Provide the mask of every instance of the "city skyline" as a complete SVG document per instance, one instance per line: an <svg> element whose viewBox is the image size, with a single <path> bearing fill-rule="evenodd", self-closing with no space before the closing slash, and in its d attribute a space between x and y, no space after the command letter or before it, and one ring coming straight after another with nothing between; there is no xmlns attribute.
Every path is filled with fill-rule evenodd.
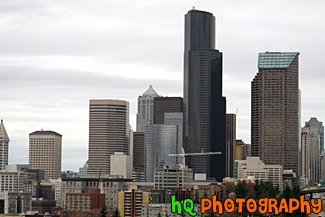
<svg viewBox="0 0 325 217"><path fill-rule="evenodd" d="M33 1L34 7L15 1L3 1L0 7L8 9L1 15L0 30L4 43L0 45L0 69L2 76L0 84L6 90L0 94L2 105L0 109L0 118L4 120L7 132L11 140L9 147L9 163L28 163L28 133L41 129L59 131L63 136L63 170L76 170L87 160L88 144L88 99L100 98L125 100L130 102L131 124L135 131L136 98L151 84L162 96L182 96L183 59L183 24L184 14L193 6L183 2L146 3L141 1L130 3L124 9L125 3L103 3L102 8L93 5L86 11L86 4L67 5L60 1L54 5ZM314 3L295 3L299 5L290 12L284 9L294 1L273 5L248 1L244 4L237 1L231 6L221 2L217 4L212 1L200 2L199 10L206 10L214 14L217 18L216 26L217 30L216 47L224 54L223 93L227 98L227 113L234 113L239 108L237 119L237 137L250 144L250 82L256 73L257 56L259 52L272 51L300 51L300 87L302 95L302 110L301 125L315 115L319 121L324 121L325 113L322 109L324 104L322 93L322 63L324 46L321 39L324 34L324 16L320 12L322 2ZM131 26L138 22L139 31L129 37L134 41L114 47L111 42L123 41L117 37L124 32L123 28ZM126 46L134 49L128 54L116 52L119 47L125 52ZM308 16L289 18L302 10ZM143 15L135 16L134 21L132 15L137 9L143 11ZM123 15L115 13L108 17L105 12L114 9ZM82 47L83 40L87 40L92 48ZM168 16L161 19L163 9L168 10ZM21 26L20 21L27 16L31 16L23 22L26 27ZM74 42L74 30L80 34ZM273 10L277 10L278 17L274 17ZM153 53L158 49L163 50L160 54ZM103 52L112 46L112 52ZM118 73L130 70L123 76ZM69 23L62 22L70 16ZM16 28L14 33L7 30ZM252 15L260 17L256 21ZM124 17L123 10L129 13ZM47 42L50 35L53 41ZM153 26L151 22L156 22L157 26ZM263 11L267 6L270 10ZM52 28L48 23L55 24ZM151 58L146 53L152 53ZM93 34L86 34L91 30ZM99 46L105 44L104 49ZM56 20L61 15L65 16ZM148 26L150 31L145 31ZM47 37L43 42L42 37ZM112 38L108 37L112 33Z"/></svg>

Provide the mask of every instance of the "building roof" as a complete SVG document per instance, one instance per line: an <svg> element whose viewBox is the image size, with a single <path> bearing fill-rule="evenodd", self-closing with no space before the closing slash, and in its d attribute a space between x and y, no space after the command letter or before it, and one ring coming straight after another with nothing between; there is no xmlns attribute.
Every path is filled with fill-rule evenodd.
<svg viewBox="0 0 325 217"><path fill-rule="evenodd" d="M10 140L5 128L3 122L3 120L1 120L0 127L0 141L9 142Z"/></svg>
<svg viewBox="0 0 325 217"><path fill-rule="evenodd" d="M316 117L311 117L309 121L307 122L312 123L319 123Z"/></svg>
<svg viewBox="0 0 325 217"><path fill-rule="evenodd" d="M258 60L258 67L259 69L276 68L289 68L291 64L294 60L299 54L298 52L267 52L265 53L259 53Z"/></svg>
<svg viewBox="0 0 325 217"><path fill-rule="evenodd" d="M153 89L152 85L150 85L148 89L143 93L143 96L149 96L147 95L151 96L155 96L155 97L160 95Z"/></svg>
<svg viewBox="0 0 325 217"><path fill-rule="evenodd" d="M40 130L41 131L36 131L29 134L30 135L51 135L62 136L62 135L56 132L52 131L48 131Z"/></svg>

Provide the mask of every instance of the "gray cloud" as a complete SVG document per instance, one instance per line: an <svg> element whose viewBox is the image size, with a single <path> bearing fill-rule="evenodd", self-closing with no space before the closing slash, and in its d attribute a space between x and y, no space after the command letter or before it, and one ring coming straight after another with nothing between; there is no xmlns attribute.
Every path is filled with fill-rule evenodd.
<svg viewBox="0 0 325 217"><path fill-rule="evenodd" d="M178 1L142 0L128 1L81 0L77 1L71 0L44 1L38 0L1 0L0 5L0 118L4 119L7 130L11 137L10 150L10 163L26 162L28 149L28 133L41 128L55 130L63 134L64 141L63 168L75 170L83 164L87 157L88 125L88 102L90 98L115 98L128 100L131 104L131 121L134 125L136 109L136 99L151 83L161 95L182 95L184 20L184 14L195 4L199 9L211 11L217 18L217 48L224 53L224 94L227 98L227 111L233 113L239 108L237 137L249 142L250 138L250 84L257 71L257 52L270 51L300 51L300 86L302 93L302 122L308 120L310 116L317 116L319 120L325 120L325 100L323 93L325 46L324 42L325 34L324 14L325 2L321 0L306 1L294 0L281 1L265 0L224 0L220 1L204 0L189 3L185 0Z"/></svg>

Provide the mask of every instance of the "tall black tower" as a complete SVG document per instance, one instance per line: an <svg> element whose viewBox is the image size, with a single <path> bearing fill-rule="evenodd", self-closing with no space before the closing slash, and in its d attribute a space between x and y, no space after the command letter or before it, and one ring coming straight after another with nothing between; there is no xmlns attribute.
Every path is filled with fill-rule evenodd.
<svg viewBox="0 0 325 217"><path fill-rule="evenodd" d="M200 151L209 152L221 151L223 155L205 156L195 156L188 159L189 168L193 168L194 173L206 173L208 178L220 181L226 176L226 99L222 95L222 53L215 49L215 17L211 13L192 9L185 16L185 40L184 63L184 147L186 152L202 152Z"/></svg>

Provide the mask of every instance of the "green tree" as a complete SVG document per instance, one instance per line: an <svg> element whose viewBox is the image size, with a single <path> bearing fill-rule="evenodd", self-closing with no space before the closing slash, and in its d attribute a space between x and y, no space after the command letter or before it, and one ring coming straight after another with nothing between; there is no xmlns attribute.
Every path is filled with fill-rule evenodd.
<svg viewBox="0 0 325 217"><path fill-rule="evenodd" d="M106 206L104 205L101 210L101 217L106 217L107 213Z"/></svg>
<svg viewBox="0 0 325 217"><path fill-rule="evenodd" d="M113 217L120 217L120 214L118 209L117 207L114 213Z"/></svg>
<svg viewBox="0 0 325 217"><path fill-rule="evenodd" d="M236 186L235 191L237 199L238 198L246 198L248 191L246 184L246 181L239 181Z"/></svg>

